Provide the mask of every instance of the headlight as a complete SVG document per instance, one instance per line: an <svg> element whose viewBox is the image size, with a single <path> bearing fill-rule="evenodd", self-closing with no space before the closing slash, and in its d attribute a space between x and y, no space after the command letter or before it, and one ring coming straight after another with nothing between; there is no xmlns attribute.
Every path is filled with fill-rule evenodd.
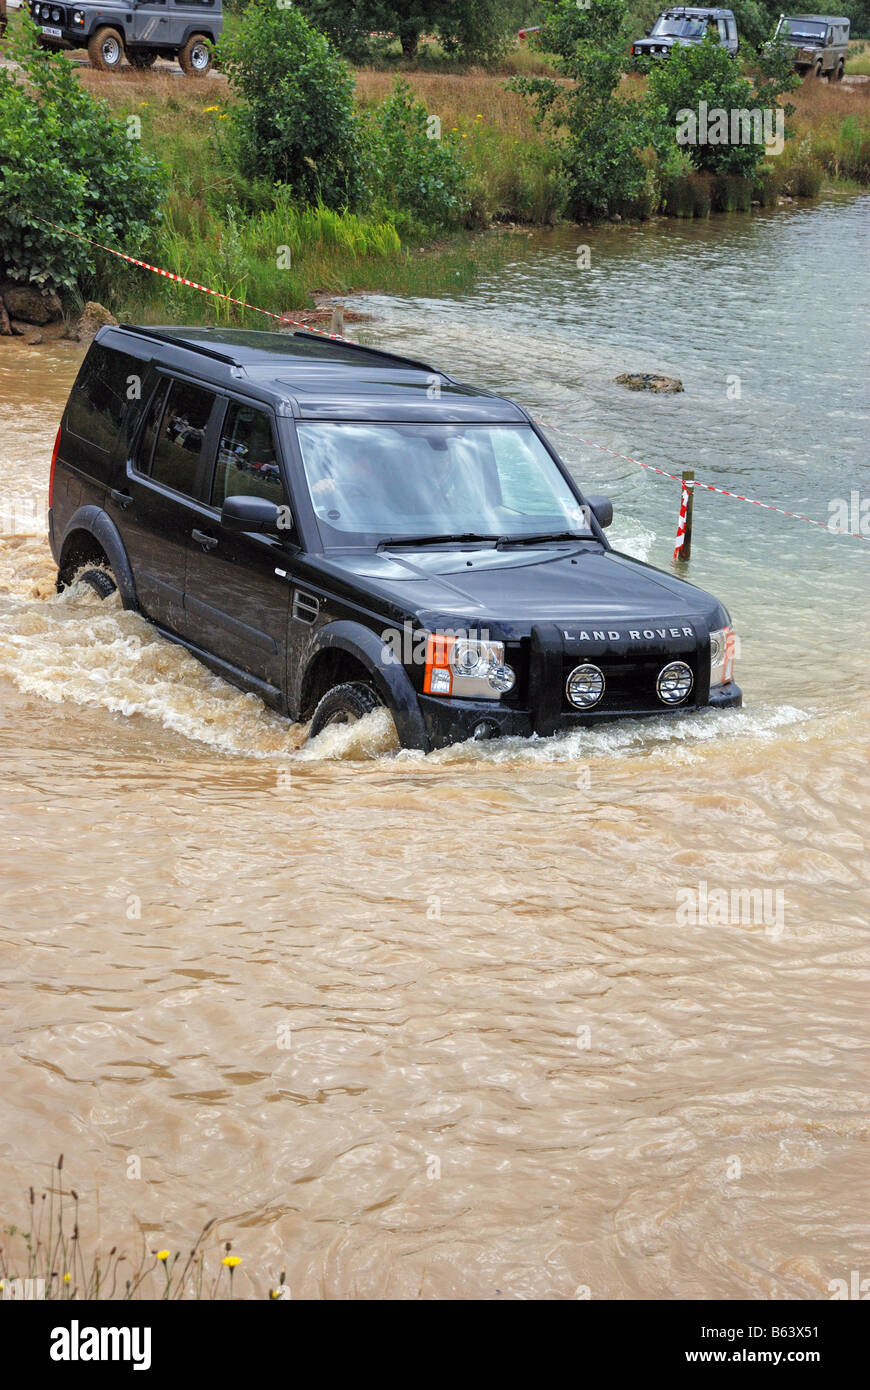
<svg viewBox="0 0 870 1390"><path fill-rule="evenodd" d="M85 15L83 11L79 10L75 10L73 13L73 23L77 25L84 25Z"/></svg>
<svg viewBox="0 0 870 1390"><path fill-rule="evenodd" d="M710 688L729 683L732 679L736 640L734 629L729 626L710 633Z"/></svg>
<svg viewBox="0 0 870 1390"><path fill-rule="evenodd" d="M427 644L424 693L462 698L497 699L514 687L517 678L512 668L504 662L504 643L480 639L430 634Z"/></svg>
<svg viewBox="0 0 870 1390"><path fill-rule="evenodd" d="M61 19L61 12L58 8L54 8L51 12L51 18L54 23L59 23Z"/></svg>

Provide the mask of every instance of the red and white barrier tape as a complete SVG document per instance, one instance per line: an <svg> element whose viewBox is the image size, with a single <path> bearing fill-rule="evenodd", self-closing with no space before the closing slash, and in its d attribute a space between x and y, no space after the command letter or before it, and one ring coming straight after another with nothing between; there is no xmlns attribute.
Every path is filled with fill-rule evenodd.
<svg viewBox="0 0 870 1390"><path fill-rule="evenodd" d="M286 323L335 341L351 341L341 334L327 332L285 315L278 314L208 287L192 280L128 255L104 244L41 218L33 219L84 243L96 247L128 263L209 295L268 317L279 322ZM829 534L846 535L866 541L870 538L858 532L832 531L827 523L709 484L697 480L687 485L745 502L760 508L825 529ZM588 446L682 484L681 477L571 432L558 425L537 421L543 428L553 430ZM682 543L679 529L675 557ZM684 525L681 505L681 523Z"/></svg>
<svg viewBox="0 0 870 1390"><path fill-rule="evenodd" d="M680 507L676 540L673 558L674 562L681 558L681 551L685 543L686 529L690 490L687 482L683 479L682 484Z"/></svg>
<svg viewBox="0 0 870 1390"><path fill-rule="evenodd" d="M866 541L870 538L858 532L834 530L827 523L726 489L702 482L696 479L689 486L745 502L749 504L793 519L797 519L825 530L828 534L849 536ZM574 439L583 444L682 484L683 480L680 476L659 468L569 431L558 425L538 421L545 429L552 430Z"/></svg>
<svg viewBox="0 0 870 1390"><path fill-rule="evenodd" d="M303 328L326 338L343 341L350 341L340 334L329 333L286 315L278 314L208 287L192 280L138 259L77 233L41 218L33 219L82 242L96 247L128 263L152 272L172 281L197 290L211 296L250 310L284 323Z"/></svg>

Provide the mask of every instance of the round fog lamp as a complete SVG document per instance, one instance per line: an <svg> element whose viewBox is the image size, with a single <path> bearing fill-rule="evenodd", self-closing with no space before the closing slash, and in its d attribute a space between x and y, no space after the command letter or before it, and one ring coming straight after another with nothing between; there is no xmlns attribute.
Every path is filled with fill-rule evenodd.
<svg viewBox="0 0 870 1390"><path fill-rule="evenodd" d="M690 694L693 684L693 674L690 667L683 661L674 661L663 667L658 676L656 686L658 696L665 704L675 705L683 701Z"/></svg>
<svg viewBox="0 0 870 1390"><path fill-rule="evenodd" d="M601 700L605 686L605 677L600 668L593 664L587 663L577 667L570 673L566 685L566 692L569 700L576 708L585 710L591 708Z"/></svg>

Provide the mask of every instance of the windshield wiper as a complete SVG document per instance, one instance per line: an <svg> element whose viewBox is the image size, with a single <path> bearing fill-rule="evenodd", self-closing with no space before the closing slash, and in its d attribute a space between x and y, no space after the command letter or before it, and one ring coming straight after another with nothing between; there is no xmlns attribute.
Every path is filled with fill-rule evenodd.
<svg viewBox="0 0 870 1390"><path fill-rule="evenodd" d="M501 537L498 542L498 549L510 545L525 545L553 541L575 541L592 540L596 538L591 534L580 534L572 532L548 532L522 536Z"/></svg>
<svg viewBox="0 0 870 1390"><path fill-rule="evenodd" d="M483 535L475 533L467 533L461 534L452 533L440 535L428 535L407 537L399 536L387 538L378 543L378 551L388 547L403 546L418 546L447 543L480 542L499 543L506 538L495 535Z"/></svg>

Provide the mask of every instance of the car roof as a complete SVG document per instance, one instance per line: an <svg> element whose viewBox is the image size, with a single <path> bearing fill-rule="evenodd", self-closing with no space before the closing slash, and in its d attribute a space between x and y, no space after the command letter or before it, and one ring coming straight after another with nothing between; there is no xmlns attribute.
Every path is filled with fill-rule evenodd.
<svg viewBox="0 0 870 1390"><path fill-rule="evenodd" d="M787 19L795 19L806 20L821 23L828 23L842 25L851 23L848 18L828 15L806 14L790 14L786 13L783 17Z"/></svg>
<svg viewBox="0 0 870 1390"><path fill-rule="evenodd" d="M225 389L240 389L275 406L285 405L297 418L443 421L526 422L529 418L518 405L483 389L462 384L430 364L411 358L304 330L291 333L214 327L155 327L125 324L100 330L99 343L151 357L161 367L185 371Z"/></svg>
<svg viewBox="0 0 870 1390"><path fill-rule="evenodd" d="M687 16L691 17L710 16L718 18L733 17L733 13L730 9L705 7L698 7L677 5L665 8L659 17L670 17Z"/></svg>

